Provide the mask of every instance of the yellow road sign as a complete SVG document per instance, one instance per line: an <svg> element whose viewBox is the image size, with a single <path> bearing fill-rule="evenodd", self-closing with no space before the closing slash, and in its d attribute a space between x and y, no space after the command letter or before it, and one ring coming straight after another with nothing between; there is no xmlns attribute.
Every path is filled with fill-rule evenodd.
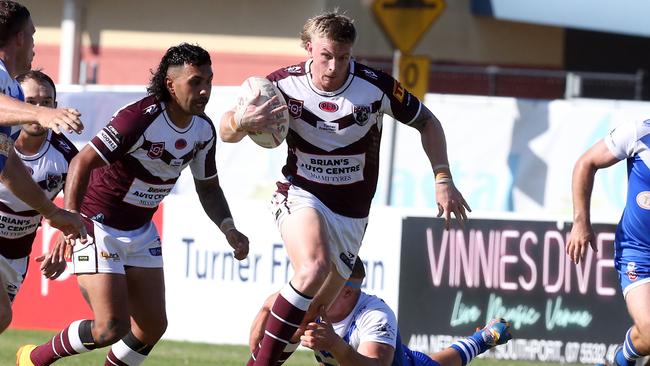
<svg viewBox="0 0 650 366"><path fill-rule="evenodd" d="M399 68L399 79L401 83L411 94L415 95L418 99L423 100L424 96L428 90L429 69L430 59L425 56L412 56L402 55L400 59Z"/></svg>
<svg viewBox="0 0 650 366"><path fill-rule="evenodd" d="M395 48L399 49L403 53L409 53L419 41L424 34L431 25L440 15L445 7L445 0L375 0L372 6L373 12L377 21Z"/></svg>

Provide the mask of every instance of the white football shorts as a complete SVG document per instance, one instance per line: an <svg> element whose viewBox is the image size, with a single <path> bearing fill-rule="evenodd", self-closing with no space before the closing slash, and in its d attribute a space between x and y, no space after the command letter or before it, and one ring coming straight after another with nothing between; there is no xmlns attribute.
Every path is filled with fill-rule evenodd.
<svg viewBox="0 0 650 366"><path fill-rule="evenodd" d="M9 259L0 255L0 279L2 280L1 285L3 283L11 301L13 301L23 282L27 273L29 260L29 256L17 259Z"/></svg>
<svg viewBox="0 0 650 366"><path fill-rule="evenodd" d="M285 182L278 182L279 189L273 194L270 209L275 218L276 225L280 228L285 218L292 213L302 208L310 207L319 212L324 222L331 259L340 275L346 279L350 277L352 269L357 257L368 222L368 218L351 218L337 214L332 211L310 192Z"/></svg>
<svg viewBox="0 0 650 366"><path fill-rule="evenodd" d="M149 268L163 268L161 241L153 221L136 230L126 231L118 230L101 224L93 220L94 240L90 240L85 244L81 244L78 240L73 249L73 274L112 273L125 274L125 266Z"/></svg>

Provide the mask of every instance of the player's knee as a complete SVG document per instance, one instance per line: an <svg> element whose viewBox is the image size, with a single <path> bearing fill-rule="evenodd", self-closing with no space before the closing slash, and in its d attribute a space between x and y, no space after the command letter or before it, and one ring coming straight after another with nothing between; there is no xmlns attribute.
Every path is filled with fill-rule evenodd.
<svg viewBox="0 0 650 366"><path fill-rule="evenodd" d="M301 266L297 271L296 275L300 277L307 286L318 285L324 283L330 271L330 264L328 260L322 259L317 259L301 265Z"/></svg>
<svg viewBox="0 0 650 366"><path fill-rule="evenodd" d="M116 342L125 336L130 331L130 324L128 316L126 319L112 318L104 320L95 320L93 323L92 332L93 338L97 347L102 347L110 345Z"/></svg>

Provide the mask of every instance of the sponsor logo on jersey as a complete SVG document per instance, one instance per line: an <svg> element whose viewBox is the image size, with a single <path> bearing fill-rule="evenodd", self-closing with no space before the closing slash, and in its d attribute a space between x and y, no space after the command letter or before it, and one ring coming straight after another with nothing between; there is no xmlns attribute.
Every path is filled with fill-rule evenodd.
<svg viewBox="0 0 650 366"><path fill-rule="evenodd" d="M636 272L636 263L634 262L629 262L627 265L627 269L626 273L630 281L635 281L638 279L638 275Z"/></svg>
<svg viewBox="0 0 650 366"><path fill-rule="evenodd" d="M397 80L395 80L394 83L393 92L393 96L401 103L403 102L405 94L405 90Z"/></svg>
<svg viewBox="0 0 650 366"><path fill-rule="evenodd" d="M178 150L182 150L183 149L187 146L187 142L185 139L181 138L177 140L176 140L175 144L175 148Z"/></svg>
<svg viewBox="0 0 650 366"><path fill-rule="evenodd" d="M168 164L172 167L176 167L175 168L181 167L183 163L183 159L171 159L170 163Z"/></svg>
<svg viewBox="0 0 650 366"><path fill-rule="evenodd" d="M317 124L317 129L321 131L332 133L337 133L339 129L339 125L336 123L324 121L318 121Z"/></svg>
<svg viewBox="0 0 650 366"><path fill-rule="evenodd" d="M147 153L147 156L151 159L156 159L160 158L163 154L165 147L165 142L154 142L156 143L152 143Z"/></svg>
<svg viewBox="0 0 650 366"><path fill-rule="evenodd" d="M158 106L155 104L153 104L143 109L143 114L150 114L152 115L156 113L158 109Z"/></svg>
<svg viewBox="0 0 650 366"><path fill-rule="evenodd" d="M646 210L650 210L650 191L642 191L637 194L636 199L637 205L641 208Z"/></svg>
<svg viewBox="0 0 650 366"><path fill-rule="evenodd" d="M115 127L111 125L107 125L105 129L114 140L115 141L119 143L121 143L123 139L122 135L119 133Z"/></svg>
<svg viewBox="0 0 650 366"><path fill-rule="evenodd" d="M290 114L292 118L296 119L301 117L304 102L300 100L297 100L289 98L287 105L288 107L289 114Z"/></svg>
<svg viewBox="0 0 650 366"><path fill-rule="evenodd" d="M286 67L285 70L286 72L295 74L296 73L300 73L302 69L303 68L299 65L291 65L293 66Z"/></svg>
<svg viewBox="0 0 650 366"><path fill-rule="evenodd" d="M81 262L81 261L85 262L89 261L89 256L85 255L81 256L78 256L77 260Z"/></svg>
<svg viewBox="0 0 650 366"><path fill-rule="evenodd" d="M65 153L69 153L71 152L71 148L69 144L67 142L60 140L59 139L57 145L60 149L64 150Z"/></svg>
<svg viewBox="0 0 650 366"><path fill-rule="evenodd" d="M162 249L161 247L158 247L154 248L150 248L148 249L152 257L153 256L162 256Z"/></svg>
<svg viewBox="0 0 650 366"><path fill-rule="evenodd" d="M13 148L13 143L11 139L8 135L1 133L0 134L0 155L2 155L6 157L9 155L9 151Z"/></svg>
<svg viewBox="0 0 650 366"><path fill-rule="evenodd" d="M347 253L341 252L339 257L350 270L352 270L356 256L356 255L352 253L348 250Z"/></svg>
<svg viewBox="0 0 650 366"><path fill-rule="evenodd" d="M363 126L368 122L371 111L371 107L369 105L365 105L359 106L353 105L353 115L356 122L358 125Z"/></svg>
<svg viewBox="0 0 650 366"><path fill-rule="evenodd" d="M104 129L102 129L97 136L111 152L116 150L118 146L118 141L117 141Z"/></svg>
<svg viewBox="0 0 650 366"><path fill-rule="evenodd" d="M118 253L112 253L104 251L100 251L100 256L106 260L112 259L112 260L116 262L121 260Z"/></svg>
<svg viewBox="0 0 650 366"><path fill-rule="evenodd" d="M324 102L319 103L319 108L324 111L327 112L332 113L337 111L339 107L338 106L338 105L332 102L326 101L322 101Z"/></svg>
<svg viewBox="0 0 650 366"><path fill-rule="evenodd" d="M376 80L378 77L378 75L373 71L369 69L362 69L362 72L368 77Z"/></svg>
<svg viewBox="0 0 650 366"><path fill-rule="evenodd" d="M46 189L50 192L57 190L58 190L63 182L63 178L62 174L48 173L46 175Z"/></svg>

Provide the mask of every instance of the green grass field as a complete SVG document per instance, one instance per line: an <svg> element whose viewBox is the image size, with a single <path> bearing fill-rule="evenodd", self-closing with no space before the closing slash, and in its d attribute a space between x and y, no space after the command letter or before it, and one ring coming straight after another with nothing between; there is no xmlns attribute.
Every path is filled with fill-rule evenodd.
<svg viewBox="0 0 650 366"><path fill-rule="evenodd" d="M219 345L168 341L161 341L155 348L144 365L153 366L180 366L184 365L199 366L243 366L248 359L248 348L243 346ZM15 365L15 353L18 347L23 344L41 344L55 333L50 332L26 330L9 330L0 335L0 366L6 366ZM89 353L64 359L54 364L64 366L79 366L104 365L105 350L97 350ZM470 364L474 366L532 366L553 365L546 363L500 361L491 359L477 359ZM312 353L307 351L298 351L285 365L290 366L311 366L316 364Z"/></svg>

